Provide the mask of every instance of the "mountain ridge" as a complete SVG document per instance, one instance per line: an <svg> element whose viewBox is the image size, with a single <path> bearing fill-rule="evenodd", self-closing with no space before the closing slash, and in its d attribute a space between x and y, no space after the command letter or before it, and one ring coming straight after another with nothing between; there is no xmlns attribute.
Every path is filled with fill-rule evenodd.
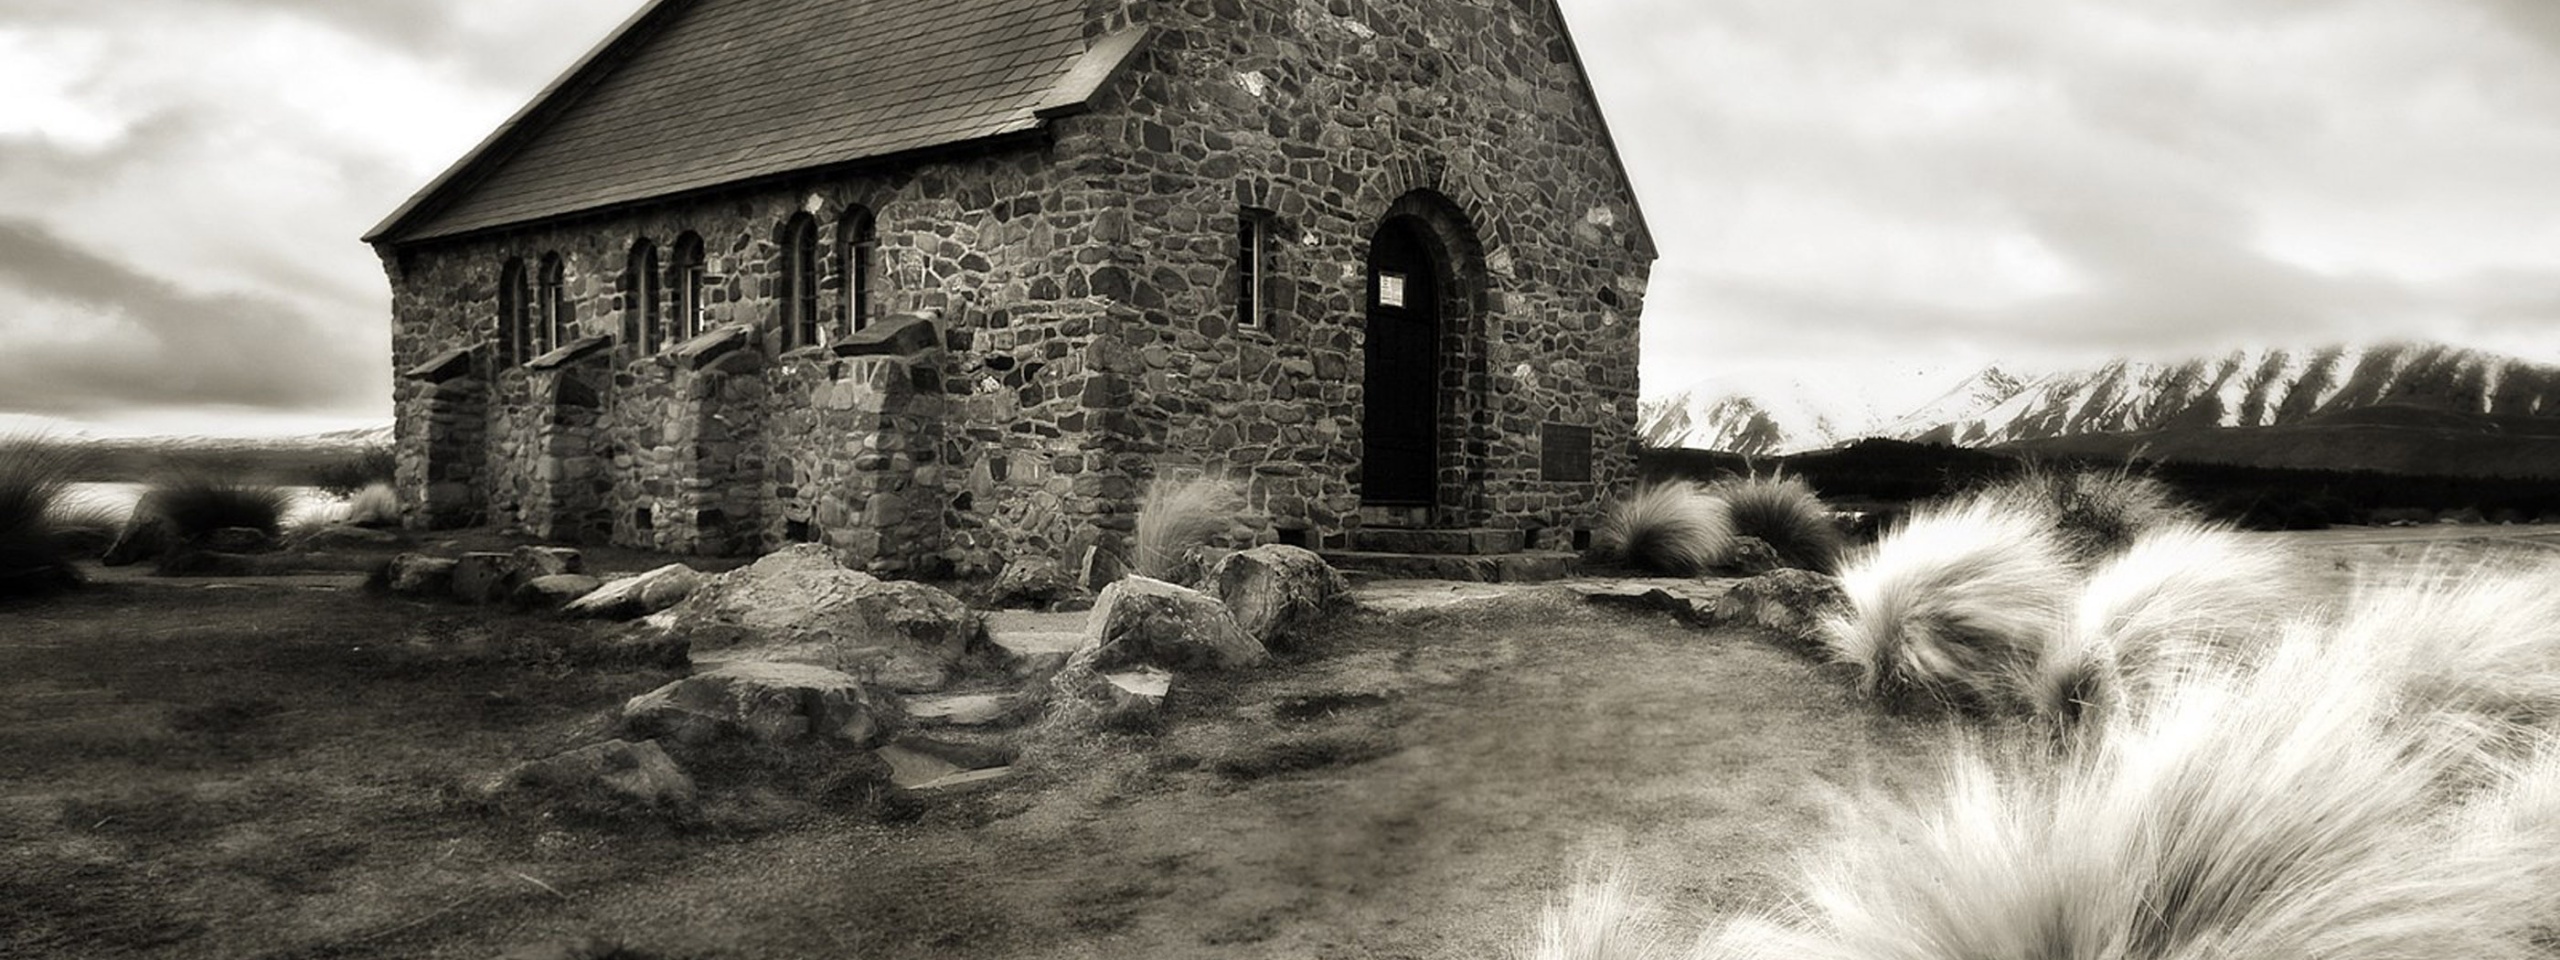
<svg viewBox="0 0 2560 960"><path fill-rule="evenodd" d="M2431 409L2464 416L2560 420L2560 368L2443 344L2402 342L2360 347L2236 350L2215 356L2160 362L2119 359L2088 368L2021 377L1995 364L1967 378L1939 397L1910 411L1861 424L1824 423L1819 430L1796 429L1765 412L1781 402L1725 395L1703 400L1693 390L1647 405L1644 436L1651 442L1767 456L1825 448L1863 436L1981 448L2072 437L2295 426L2357 410L2386 406Z"/></svg>

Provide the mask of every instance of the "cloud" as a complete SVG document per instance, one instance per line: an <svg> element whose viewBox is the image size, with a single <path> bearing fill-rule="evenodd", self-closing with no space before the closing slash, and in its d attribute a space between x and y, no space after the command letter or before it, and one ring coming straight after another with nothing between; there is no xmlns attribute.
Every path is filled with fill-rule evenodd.
<svg viewBox="0 0 2560 960"><path fill-rule="evenodd" d="M0 291L12 293L17 315L0 319L10 349L0 352L0 409L68 414L159 406L214 405L281 409L346 404L382 387L388 355L350 343L289 303L255 294L194 292L68 243L36 222L0 217Z"/></svg>

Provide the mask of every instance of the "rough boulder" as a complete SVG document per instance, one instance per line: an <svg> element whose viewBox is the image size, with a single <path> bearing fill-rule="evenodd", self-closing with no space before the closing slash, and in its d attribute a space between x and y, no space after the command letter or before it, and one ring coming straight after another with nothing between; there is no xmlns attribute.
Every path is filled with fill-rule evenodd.
<svg viewBox="0 0 2560 960"><path fill-rule="evenodd" d="M1245 632L1222 602L1183 586L1132 575L1112 584L1102 592L1088 619L1085 643L1075 658L1106 674L1133 665L1150 665L1177 671L1226 669L1257 664L1269 656L1263 644Z"/></svg>
<svg viewBox="0 0 2560 960"><path fill-rule="evenodd" d="M1208 573L1207 588L1223 603L1243 631L1269 648L1286 649L1305 639L1316 626L1348 605L1349 586L1342 576L1311 550L1285 545L1266 545L1230 554L1217 562Z"/></svg>
<svg viewBox="0 0 2560 960"><path fill-rule="evenodd" d="M842 671L902 692L927 692L945 688L973 657L985 654L988 644L982 618L950 594L921 584L886 581L843 567L825 547L803 543L701 584L685 601L665 613L670 629L690 643L697 662L760 661L804 663Z"/></svg>
<svg viewBox="0 0 2560 960"><path fill-rule="evenodd" d="M605 619L625 620L639 618L671 608L689 596L704 579L700 573L682 564L670 564L640 574L611 581L569 604L566 609L571 615Z"/></svg>
<svg viewBox="0 0 2560 960"><path fill-rule="evenodd" d="M636 736L669 738L680 743L699 744L735 735L770 745L808 738L838 739L858 746L876 746L899 724L900 711L889 698L875 695L853 676L806 664L737 662L679 680L628 701L623 712L623 728Z"/></svg>

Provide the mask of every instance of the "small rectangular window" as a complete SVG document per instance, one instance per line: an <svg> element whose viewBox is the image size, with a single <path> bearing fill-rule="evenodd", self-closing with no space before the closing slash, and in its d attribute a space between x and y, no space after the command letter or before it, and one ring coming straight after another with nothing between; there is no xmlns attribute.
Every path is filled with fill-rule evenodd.
<svg viewBox="0 0 2560 960"><path fill-rule="evenodd" d="M1238 301L1237 324L1239 328L1256 329L1267 328L1270 320L1268 286L1272 282L1274 251L1274 220L1269 212L1247 209L1240 216L1238 258Z"/></svg>
<svg viewBox="0 0 2560 960"><path fill-rule="evenodd" d="M1401 308L1406 306L1406 277L1401 274L1381 272L1378 281L1378 298L1380 306L1387 307Z"/></svg>

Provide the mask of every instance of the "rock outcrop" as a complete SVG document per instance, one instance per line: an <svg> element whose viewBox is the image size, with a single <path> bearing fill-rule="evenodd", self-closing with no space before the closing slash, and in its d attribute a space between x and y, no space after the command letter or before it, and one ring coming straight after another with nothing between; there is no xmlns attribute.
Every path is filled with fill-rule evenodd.
<svg viewBox="0 0 2560 960"><path fill-rule="evenodd" d="M1314 552L1286 545L1267 545L1229 554L1210 567L1205 588L1220 600L1243 631L1270 649L1287 649L1294 646L1325 620L1348 605L1349 587L1343 577Z"/></svg>
<svg viewBox="0 0 2560 960"><path fill-rule="evenodd" d="M840 565L826 547L806 544L790 547L700 585L685 601L663 614L670 629L690 643L697 662L759 661L805 663L842 671L902 692L929 692L947 687L987 646L982 618L950 594L922 584L884 581Z"/></svg>
<svg viewBox="0 0 2560 960"><path fill-rule="evenodd" d="M875 694L850 675L806 664L741 662L729 664L673 682L629 701L623 710L622 727L632 735L663 738L694 745L729 737L741 737L768 745L814 738L831 739L866 747L882 742L900 723L900 711L891 699Z"/></svg>

